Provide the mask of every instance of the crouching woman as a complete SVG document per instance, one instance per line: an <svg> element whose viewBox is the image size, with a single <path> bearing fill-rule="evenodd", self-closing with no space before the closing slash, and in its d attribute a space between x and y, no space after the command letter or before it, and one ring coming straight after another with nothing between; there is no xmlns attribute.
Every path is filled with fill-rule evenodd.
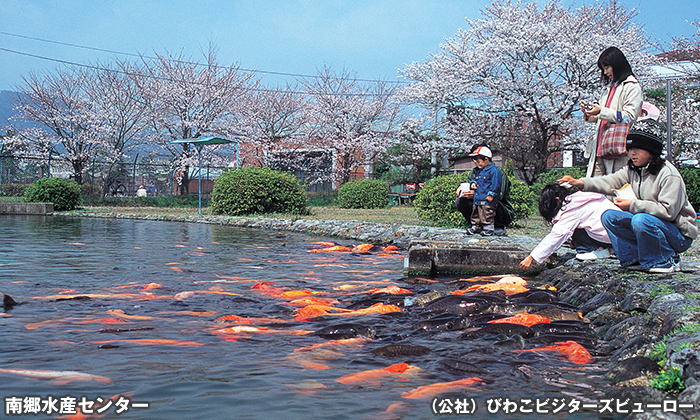
<svg viewBox="0 0 700 420"><path fill-rule="evenodd" d="M602 221L621 266L656 273L670 273L680 269L680 254L688 249L698 234L697 215L688 199L685 184L678 170L671 164L661 157L664 145L664 128L652 119L635 122L627 135L628 166L612 174L600 177L576 179L568 175L561 178L558 183L567 182L584 190L609 194L629 183L635 195L630 198L617 198L612 202L623 211L606 211L602 216Z"/></svg>

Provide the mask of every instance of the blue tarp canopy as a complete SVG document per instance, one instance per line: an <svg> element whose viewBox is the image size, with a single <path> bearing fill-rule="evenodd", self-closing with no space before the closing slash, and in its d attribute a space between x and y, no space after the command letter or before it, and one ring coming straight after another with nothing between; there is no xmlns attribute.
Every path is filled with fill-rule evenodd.
<svg viewBox="0 0 700 420"><path fill-rule="evenodd" d="M171 143L177 143L182 144L186 143L193 144L197 149L199 157L199 186L198 190L199 200L199 214L201 214L201 150L204 145L221 144L230 143L233 141L218 137L200 137L198 138L179 139L171 141Z"/></svg>

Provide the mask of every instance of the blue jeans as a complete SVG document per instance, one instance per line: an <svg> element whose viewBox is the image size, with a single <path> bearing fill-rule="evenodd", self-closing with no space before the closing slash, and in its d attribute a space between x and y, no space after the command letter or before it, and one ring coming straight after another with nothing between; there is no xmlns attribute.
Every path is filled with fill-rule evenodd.
<svg viewBox="0 0 700 420"><path fill-rule="evenodd" d="M594 251L601 248L607 248L611 245L596 240L590 237L586 231L581 228L575 229L571 239L572 246L575 248L577 253L584 253Z"/></svg>
<svg viewBox="0 0 700 420"><path fill-rule="evenodd" d="M654 265L668 261L671 257L688 249L692 243L692 240L682 235L676 226L669 222L664 221L654 216L642 213L637 214L621 211L606 210L601 217L602 223L608 233L614 250L622 266L627 266L638 263L645 269L649 268Z"/></svg>

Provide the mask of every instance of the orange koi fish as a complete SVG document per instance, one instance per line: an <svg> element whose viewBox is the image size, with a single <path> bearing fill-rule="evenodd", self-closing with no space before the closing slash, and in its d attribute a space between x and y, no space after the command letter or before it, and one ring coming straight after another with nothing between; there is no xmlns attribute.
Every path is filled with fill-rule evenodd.
<svg viewBox="0 0 700 420"><path fill-rule="evenodd" d="M377 303L367 308L352 310L321 305L309 305L303 308L299 308L296 312L295 320L299 321L303 321L320 316L350 316L363 315L377 313L381 313L402 312L401 308L395 305Z"/></svg>
<svg viewBox="0 0 700 420"><path fill-rule="evenodd" d="M168 320L166 319L159 319L149 316L144 316L130 315L126 314L123 310L119 309L114 309L112 310L107 310L106 312L111 315L124 319L135 320Z"/></svg>
<svg viewBox="0 0 700 420"><path fill-rule="evenodd" d="M313 351L320 348L332 346L354 346L361 347L367 342L371 341L369 338L362 336L360 337L356 337L344 339L333 340L327 341L320 343L314 344L310 346L301 347L294 350L296 352Z"/></svg>
<svg viewBox="0 0 700 420"><path fill-rule="evenodd" d="M361 244L357 245L352 248L351 252L356 253L368 253L374 246L374 244L364 243L366 244Z"/></svg>
<svg viewBox="0 0 700 420"><path fill-rule="evenodd" d="M285 302L283 303L287 305L298 306L305 306L313 304L316 304L328 306L337 304L339 301L333 298L323 298L307 296L302 298L291 300L293 301Z"/></svg>
<svg viewBox="0 0 700 420"><path fill-rule="evenodd" d="M51 380L51 383L55 385L64 385L73 382L93 382L110 383L111 379L107 377L71 371L55 371L33 370L11 369L0 368L0 373L5 374L10 374L23 376L31 378Z"/></svg>
<svg viewBox="0 0 700 420"><path fill-rule="evenodd" d="M422 400L429 399L441 393L450 392L467 388L471 388L476 384L480 382L483 383L482 379L477 377L471 377L455 381L438 383L429 385L421 386L413 390L403 393L401 397L408 399L420 399Z"/></svg>
<svg viewBox="0 0 700 420"><path fill-rule="evenodd" d="M130 323L130 321L125 320L118 318L112 317L108 317L110 318L99 318L80 321L74 322L77 324L83 324L96 323L107 324L126 323Z"/></svg>
<svg viewBox="0 0 700 420"><path fill-rule="evenodd" d="M475 285L463 290L457 291L463 293L452 293L455 294L462 294L467 291L478 290L482 292L501 291L499 290L505 291L507 295L515 294L525 292L530 290L524 286L528 283L524 279L514 276L506 276L497 281L497 282L484 285Z"/></svg>
<svg viewBox="0 0 700 420"><path fill-rule="evenodd" d="M187 347L196 346L202 346L203 344L192 341L187 341L164 339L135 339L129 340L125 339L123 340L113 340L93 341L93 343L98 344L122 343L142 345L167 345Z"/></svg>
<svg viewBox="0 0 700 420"><path fill-rule="evenodd" d="M212 333L219 335L224 340L230 342L235 342L242 338L236 334L248 334L267 333L280 334L301 335L305 335L313 332L314 331L298 330L277 330L264 327L257 327L245 325L234 326L212 330ZM243 338L248 338L244 336Z"/></svg>
<svg viewBox="0 0 700 420"><path fill-rule="evenodd" d="M334 245L336 246L330 246L325 248L321 248L310 250L306 252L312 253L343 252L352 252L352 248L349 248L344 246L338 245Z"/></svg>
<svg viewBox="0 0 700 420"><path fill-rule="evenodd" d="M389 245L389 246L384 247L383 250L386 253L394 253L399 251L398 247L397 247L393 245Z"/></svg>
<svg viewBox="0 0 700 420"><path fill-rule="evenodd" d="M281 288L273 286L277 283L264 281L256 284L251 287L251 289L258 289L261 293L277 297L292 299L310 295L321 294L322 292L315 291L301 290L285 290Z"/></svg>
<svg viewBox="0 0 700 420"><path fill-rule="evenodd" d="M384 288L373 289L369 291L368 292L368 293L375 294L379 293L398 294L410 294L414 293L410 290L402 288L397 286L392 285Z"/></svg>
<svg viewBox="0 0 700 420"><path fill-rule="evenodd" d="M218 323L223 323L228 322L236 324L258 324L281 323L286 323L286 320L271 318L248 318L235 315L228 315L217 318L212 321Z"/></svg>
<svg viewBox="0 0 700 420"><path fill-rule="evenodd" d="M406 363L401 363L392 365L385 368L375 369L345 375L335 380L338 382L347 385L352 385L360 383L366 383L372 385L379 385L382 379L399 377L400 374L406 371L410 366Z"/></svg>
<svg viewBox="0 0 700 420"><path fill-rule="evenodd" d="M217 329L212 331L215 334L226 334L249 333L280 333L294 335L305 335L313 332L314 331L302 330L285 330L273 329L265 327L257 327L245 325L238 325L235 326Z"/></svg>
<svg viewBox="0 0 700 420"><path fill-rule="evenodd" d="M535 324L542 323L550 323L549 318L540 315L527 313L521 313L510 317L492 320L487 323L506 323L524 325L529 327Z"/></svg>
<svg viewBox="0 0 700 420"><path fill-rule="evenodd" d="M565 356L570 361L577 364L585 364L591 361L592 357L586 349L578 343L574 341L567 341L565 342L556 342L554 346L548 346L530 349L516 350L514 352L519 353L529 351L555 351Z"/></svg>

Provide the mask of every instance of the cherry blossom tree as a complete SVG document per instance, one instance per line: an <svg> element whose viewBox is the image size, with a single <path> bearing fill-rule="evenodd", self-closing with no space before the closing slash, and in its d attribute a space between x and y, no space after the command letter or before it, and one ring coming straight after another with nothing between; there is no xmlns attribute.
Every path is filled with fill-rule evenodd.
<svg viewBox="0 0 700 420"><path fill-rule="evenodd" d="M622 49L638 76L646 74L651 57L645 50L647 43L642 30L632 22L638 11L628 10L614 0L575 8L561 6L557 0L551 0L541 6L534 2L527 3L496 0L481 11L485 19L467 21L468 29L460 29L454 37L446 40L440 47L441 51L424 62L407 65L401 72L410 82L401 92L404 102L420 106L436 118L440 114L439 127L456 142L463 142L466 149L469 144L486 143L513 159L515 168L526 182L531 184L539 173L546 169L548 159L553 153L582 148L593 128L584 128L578 110L581 99L596 99L602 87L596 62L601 51L614 44Z"/></svg>
<svg viewBox="0 0 700 420"><path fill-rule="evenodd" d="M91 76L85 79L84 90L93 108L101 110L103 142L94 158L103 162L102 177L105 185L110 185L115 175L113 168L137 148L145 142L145 132L147 128L147 111L140 98L140 91L135 77L141 75L141 70L133 63L126 61L118 60L114 62L95 65ZM106 188L102 193L107 193Z"/></svg>
<svg viewBox="0 0 700 420"><path fill-rule="evenodd" d="M302 147L301 138L306 128L306 122L304 108L307 104L297 85L287 85L286 87L270 89L262 88L251 90L245 98L246 102L241 111L242 115L241 120L245 122L241 128L248 156L256 166L275 166L275 152L281 150L292 151Z"/></svg>
<svg viewBox="0 0 700 420"><path fill-rule="evenodd" d="M326 65L316 78L302 82L312 99L307 109L308 128L306 141L312 146L329 150L333 156L333 182L342 184L348 181L353 173L362 165L372 165L377 155L384 150L394 137L401 120L400 105L395 101L396 85L385 82L374 82L365 86L346 70L337 73Z"/></svg>
<svg viewBox="0 0 700 420"><path fill-rule="evenodd" d="M105 148L106 131L104 110L92 103L85 89L86 84L93 74L86 69L74 67L59 67L54 73L32 74L24 78L24 85L20 87L16 108L22 121L37 123L40 127L20 131L10 140L43 157L53 156L72 165L74 179L81 185L85 168L100 148Z"/></svg>
<svg viewBox="0 0 700 420"><path fill-rule="evenodd" d="M196 165L197 159L195 148L188 144L172 144L172 140L203 137L208 135L232 137L237 135L241 130L239 118L239 108L243 104L246 92L255 87L254 74L240 71L238 65L223 66L218 63L217 50L211 46L205 54L206 63L202 64L193 62L182 54L156 54L156 60L143 59L144 74L135 79L142 93L142 99L148 110L149 143L165 150L173 157L173 165L182 173L181 193L187 194L190 176L190 167ZM214 163L216 147L202 148L203 159Z"/></svg>
<svg viewBox="0 0 700 420"><path fill-rule="evenodd" d="M662 59L661 66L671 69L674 74L674 78L671 82L672 124L672 157L677 161L700 159L700 89L696 86L700 78L700 21L689 23L696 28L696 32L690 37L674 37L668 49L662 47L663 53L659 55ZM662 121L667 112L666 101L666 83L656 89L658 96L657 104L661 111Z"/></svg>

